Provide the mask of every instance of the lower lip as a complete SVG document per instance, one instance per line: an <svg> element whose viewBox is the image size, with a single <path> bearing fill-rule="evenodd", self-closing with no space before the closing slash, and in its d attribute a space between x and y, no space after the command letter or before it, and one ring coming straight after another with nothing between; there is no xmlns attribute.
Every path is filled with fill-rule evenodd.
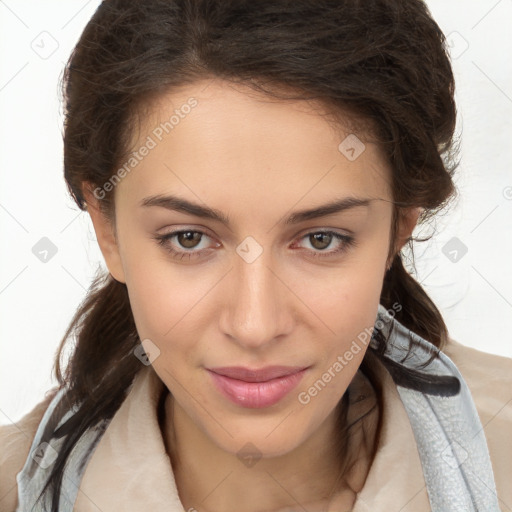
<svg viewBox="0 0 512 512"><path fill-rule="evenodd" d="M294 389L298 384L306 372L306 368L296 373L264 382L247 382L231 378L209 371L210 374L218 390L227 398L237 405L248 408L261 408L268 407L278 402Z"/></svg>

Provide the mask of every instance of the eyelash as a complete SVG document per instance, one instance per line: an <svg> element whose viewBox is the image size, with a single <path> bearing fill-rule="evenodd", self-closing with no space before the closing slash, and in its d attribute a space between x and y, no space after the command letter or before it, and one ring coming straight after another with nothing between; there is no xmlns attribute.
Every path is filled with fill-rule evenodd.
<svg viewBox="0 0 512 512"><path fill-rule="evenodd" d="M205 233L197 230L190 230L185 229L171 232L164 235L157 235L153 237L159 245L163 247L170 253L172 257L181 260L185 258L189 260L196 257L200 257L204 251L209 249L204 249L197 251L179 251L173 248L170 242L171 239L182 233L198 233L205 236L209 236ZM312 231L302 236L300 240L307 238L312 235L321 233L327 235L332 235L334 238L343 243L338 249L329 251L314 250L310 251L313 258L327 258L340 255L348 250L348 249L357 245L355 238L351 236L338 233L333 231L323 230L318 231Z"/></svg>

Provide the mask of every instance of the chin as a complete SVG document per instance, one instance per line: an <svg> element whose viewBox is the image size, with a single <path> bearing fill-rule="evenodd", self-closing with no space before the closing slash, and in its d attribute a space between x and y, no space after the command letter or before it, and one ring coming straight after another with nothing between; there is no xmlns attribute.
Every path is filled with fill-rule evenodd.
<svg viewBox="0 0 512 512"><path fill-rule="evenodd" d="M213 429L211 423L207 428L206 434L214 444L224 451L243 459L244 455L251 456L252 451L257 458L271 458L283 456L291 452L301 445L309 437L308 430L295 430L296 426L304 427L307 422L293 417L294 415L285 410L275 415L267 416L266 418L246 417L233 422L221 421L223 427Z"/></svg>
<svg viewBox="0 0 512 512"><path fill-rule="evenodd" d="M283 456L295 450L303 441L299 436L291 436L286 432L279 434L275 434L268 435L268 431L262 432L258 432L247 430L247 432L233 438L225 439L211 439L221 449L238 457L243 463L247 463L248 467L253 463L260 459L268 459Z"/></svg>

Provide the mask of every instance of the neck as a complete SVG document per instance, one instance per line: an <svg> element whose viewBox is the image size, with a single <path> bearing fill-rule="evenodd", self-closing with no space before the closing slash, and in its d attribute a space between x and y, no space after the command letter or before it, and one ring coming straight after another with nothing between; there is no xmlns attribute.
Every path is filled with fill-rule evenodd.
<svg viewBox="0 0 512 512"><path fill-rule="evenodd" d="M371 462L373 439L366 428L358 428L350 432L344 459L340 459L339 451L334 446L340 426L336 424L335 410L314 434L292 451L278 457L262 458L252 465L244 465L236 454L227 452L215 444L197 426L169 394L165 404L165 429L164 436L173 467L178 492L185 510L236 512L253 512L256 502L258 510L275 511L304 507L308 510L326 510L334 495L337 506L350 510L356 495L363 485ZM365 426L370 418L365 417Z"/></svg>

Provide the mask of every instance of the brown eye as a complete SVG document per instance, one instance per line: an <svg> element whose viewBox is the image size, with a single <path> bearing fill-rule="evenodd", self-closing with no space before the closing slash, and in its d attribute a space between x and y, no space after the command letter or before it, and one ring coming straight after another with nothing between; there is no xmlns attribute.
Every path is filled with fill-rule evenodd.
<svg viewBox="0 0 512 512"><path fill-rule="evenodd" d="M311 232L301 237L301 241L306 242L307 255L316 258L335 258L341 256L352 247L358 246L354 237L349 235L339 233L332 231L314 231L316 232Z"/></svg>
<svg viewBox="0 0 512 512"><path fill-rule="evenodd" d="M177 240L180 245L185 248L195 248L200 241L202 237L202 233L194 231L183 231L175 235Z"/></svg>
<svg viewBox="0 0 512 512"><path fill-rule="evenodd" d="M206 257L212 254L213 249L221 246L220 243L211 243L208 246L208 240L212 241L211 237L204 232L196 230L185 229L183 230L178 230L165 234L158 234L153 237L160 246L164 248L166 252L170 253L172 258L180 261Z"/></svg>
<svg viewBox="0 0 512 512"><path fill-rule="evenodd" d="M333 238L332 234L320 232L318 233L310 234L309 239L312 246L316 249L321 250L327 248L330 244Z"/></svg>

